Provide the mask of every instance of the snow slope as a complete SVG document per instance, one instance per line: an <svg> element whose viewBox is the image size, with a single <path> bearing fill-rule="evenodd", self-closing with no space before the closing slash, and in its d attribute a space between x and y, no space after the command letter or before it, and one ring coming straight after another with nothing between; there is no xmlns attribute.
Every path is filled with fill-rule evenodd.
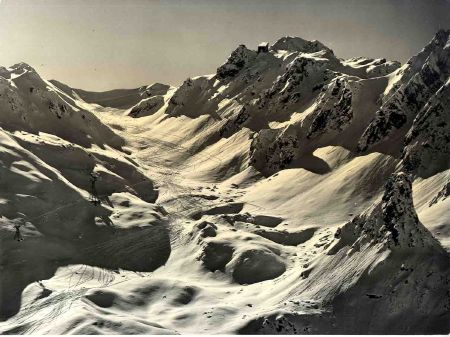
<svg viewBox="0 0 450 337"><path fill-rule="evenodd" d="M0 69L2 92L0 99L0 161L1 312L0 332L4 333L73 334L237 334L283 334L318 333L362 334L449 333L450 308L448 293L450 280L449 115L449 31L439 31L434 39L405 65L383 59L354 58L343 61L321 42L292 37L279 38L268 51L259 53L241 44L215 73L188 79L178 88L157 84L129 91L119 90L103 93L90 93L41 79L31 67L23 64ZM101 205L89 203L90 172L97 172ZM14 223L22 223L23 242L13 241Z"/></svg>

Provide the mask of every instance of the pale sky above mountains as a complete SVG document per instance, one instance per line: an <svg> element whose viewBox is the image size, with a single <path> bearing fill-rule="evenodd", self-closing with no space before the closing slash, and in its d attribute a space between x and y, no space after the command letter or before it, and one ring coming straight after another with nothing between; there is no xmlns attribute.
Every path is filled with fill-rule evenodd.
<svg viewBox="0 0 450 337"><path fill-rule="evenodd" d="M273 42L281 36L298 36L310 40L317 39L333 49L337 56L346 58L356 56L383 57L404 62L423 47L433 36L439 28L450 28L450 0L276 0L229 0L225 1L197 0L148 1L140 0L73 0L69 1L47 0L2 0L0 4L0 65L7 66L23 61L30 64L45 78L59 80L73 87L99 91L116 88L130 88L157 82L162 82L177 85L190 76L213 73L237 45L243 43L253 49L261 41Z"/></svg>

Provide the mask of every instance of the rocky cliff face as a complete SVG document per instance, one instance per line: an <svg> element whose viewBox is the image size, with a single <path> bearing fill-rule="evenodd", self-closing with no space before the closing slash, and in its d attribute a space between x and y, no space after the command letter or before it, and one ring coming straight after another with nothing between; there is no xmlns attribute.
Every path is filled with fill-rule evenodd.
<svg viewBox="0 0 450 337"><path fill-rule="evenodd" d="M411 128L406 135L405 142L406 145L403 151L403 164L406 169L427 177L450 167L450 78L437 92L429 101L425 107L421 110L414 120Z"/></svg>
<svg viewBox="0 0 450 337"><path fill-rule="evenodd" d="M373 121L369 124L361 138L358 147L360 151L366 151L390 138L402 140L403 136L407 132L416 116L426 107L430 100L444 84L448 81L450 72L450 46L449 39L450 31L440 31L430 43L416 56L410 59L406 65L398 73L399 78L388 93L381 98L383 102Z"/></svg>
<svg viewBox="0 0 450 337"><path fill-rule="evenodd" d="M347 79L343 75L342 77L338 77L331 81L327 86L323 88L322 93L318 99L318 103L313 113L314 118L308 131L307 138L313 138L330 130L339 130L341 131L348 126L353 117L352 104L352 92Z"/></svg>
<svg viewBox="0 0 450 337"><path fill-rule="evenodd" d="M259 132L258 135L253 138L250 149L251 165L259 169L264 173L269 174L287 168L294 159L299 145L298 139L295 134L291 132L287 129L283 130L276 130L264 129Z"/></svg>
<svg viewBox="0 0 450 337"><path fill-rule="evenodd" d="M269 89L263 92L261 97L257 103L259 108L268 111L268 113L274 115L281 110L285 110L311 97L312 94L319 89L324 82L331 78L331 74L327 69L328 60L320 58L300 55L287 65L285 72L282 75L278 76Z"/></svg>
<svg viewBox="0 0 450 337"><path fill-rule="evenodd" d="M256 52L248 49L245 45L240 45L237 49L232 52L228 59L226 63L221 66L217 69L217 77L220 79L224 79L232 77L236 75L246 65L251 61L255 59L256 55Z"/></svg>
<svg viewBox="0 0 450 337"><path fill-rule="evenodd" d="M347 243L352 242L352 249L358 250L366 244L380 244L389 249L437 249L439 252L441 249L438 243L431 234L420 222L418 218L413 204L412 193L412 179L408 174L401 172L390 177L386 183L385 190L380 202L376 204L363 213L355 217L341 228L336 235L339 239Z"/></svg>

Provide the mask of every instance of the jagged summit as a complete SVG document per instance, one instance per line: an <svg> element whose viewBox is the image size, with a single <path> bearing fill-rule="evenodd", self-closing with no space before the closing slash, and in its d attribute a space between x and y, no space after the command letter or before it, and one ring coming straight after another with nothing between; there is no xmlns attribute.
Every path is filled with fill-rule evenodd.
<svg viewBox="0 0 450 337"><path fill-rule="evenodd" d="M424 64L431 54L438 52L443 49L449 49L450 47L449 36L450 38L450 29L446 30L440 29L435 35L431 41L416 55L412 57L408 60L406 64L408 65L415 71L419 70Z"/></svg>
<svg viewBox="0 0 450 337"><path fill-rule="evenodd" d="M244 45L239 45L231 54L227 60L226 63L221 66L217 70L217 78L222 79L236 75L248 62L256 57L257 53L249 49Z"/></svg>
<svg viewBox="0 0 450 337"><path fill-rule="evenodd" d="M379 152L388 154L400 160L405 147L413 139L408 135L416 117L423 115L433 101L440 101L439 97L433 98L448 80L450 71L448 31L440 31L427 47L405 65L382 58L355 57L348 59L337 58L330 49L317 40L309 41L296 37L282 37L267 50L262 48L257 51L242 45L238 46L218 69L216 74L187 79L183 84L168 95L168 103L165 107L160 97L137 104L132 116L137 117L152 115L157 112L172 116L184 116L190 118L205 116L217 120L219 127L217 131L210 129L211 137L229 138L247 129L254 133L248 150L250 166L265 174L271 174L283 169L301 166L303 157L324 146L341 146L357 155ZM446 152L446 138L441 136L440 145L426 145L434 150L433 158L440 161L433 172L444 170L449 166L444 159ZM412 156L404 156L405 160L413 159L404 168L414 167L413 172L418 172ZM442 129L442 122L435 125Z"/></svg>
<svg viewBox="0 0 450 337"><path fill-rule="evenodd" d="M405 168L410 171L416 171L420 174L427 177L450 167L450 78L437 92L415 118L412 126L406 136L405 141L406 146L403 151L403 164Z"/></svg>
<svg viewBox="0 0 450 337"><path fill-rule="evenodd" d="M285 51L297 53L313 54L320 53L319 57L334 58L334 54L332 50L317 40L312 41L308 41L298 37L283 37L278 40L269 48L270 52L274 53L278 51ZM220 79L224 79L235 75L247 65L253 62L257 62L257 56L261 53L250 49L245 45L241 44L233 51L225 63L217 69L217 77ZM261 54L266 54L266 52L262 52Z"/></svg>
<svg viewBox="0 0 450 337"><path fill-rule="evenodd" d="M375 117L365 130L359 142L358 147L360 151L365 151L369 149L376 149L380 147L385 146L385 142L391 139L398 140L396 145L397 153L402 151L402 147L401 140L408 131L417 115L420 114L423 109L427 109L427 104L442 86L447 82L450 77L450 31L441 30L435 36L429 44L418 54L409 60L407 64L401 69L397 75L397 80L382 98L382 104Z"/></svg>
<svg viewBox="0 0 450 337"><path fill-rule="evenodd" d="M298 51L296 52L313 53L318 52L323 50L328 52L333 55L334 54L332 50L319 41L316 40L310 41L297 37L286 36L279 39L271 46L271 50L278 51L276 50Z"/></svg>
<svg viewBox="0 0 450 337"><path fill-rule="evenodd" d="M27 72L31 72L36 73L36 71L33 67L28 64L24 62L20 62L20 63L15 64L9 68L13 71L10 71L17 74L20 73Z"/></svg>

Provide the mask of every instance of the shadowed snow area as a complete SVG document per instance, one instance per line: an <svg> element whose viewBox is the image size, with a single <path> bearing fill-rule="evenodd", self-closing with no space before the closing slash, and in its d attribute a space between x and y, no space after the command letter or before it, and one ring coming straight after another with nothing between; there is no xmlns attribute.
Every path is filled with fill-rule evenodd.
<svg viewBox="0 0 450 337"><path fill-rule="evenodd" d="M0 334L449 334L450 306L447 293L450 286L450 101L450 31L440 31L426 47L404 65L383 59L354 58L342 60L320 42L291 37L280 38L267 51L238 46L216 73L188 79L178 88L158 83L139 88L96 93L71 88L61 82L44 80L28 65L21 63L0 71Z"/></svg>

